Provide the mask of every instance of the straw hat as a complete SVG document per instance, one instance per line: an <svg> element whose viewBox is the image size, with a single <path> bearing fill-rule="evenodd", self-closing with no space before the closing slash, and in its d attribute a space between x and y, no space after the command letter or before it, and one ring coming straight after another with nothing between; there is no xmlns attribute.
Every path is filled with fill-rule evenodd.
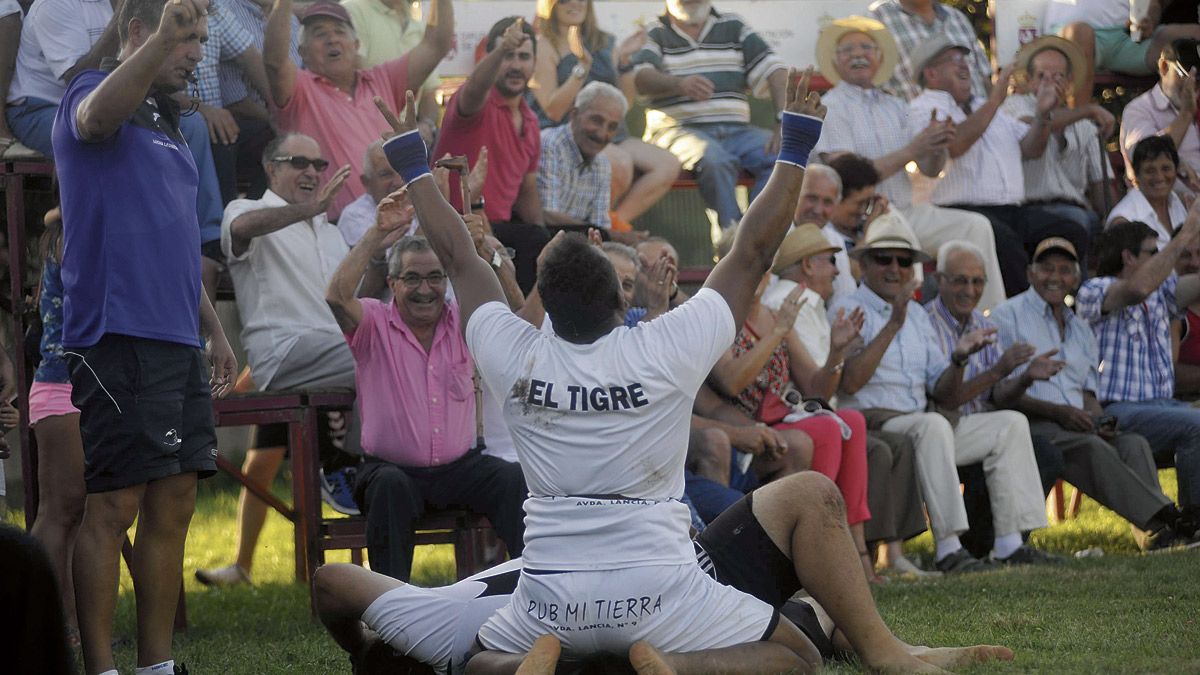
<svg viewBox="0 0 1200 675"><path fill-rule="evenodd" d="M914 78L918 85L925 86L923 71L928 64L943 53L951 49L958 49L969 54L971 50L969 46L956 42L942 32L934 35L927 40L918 45L910 54L911 70Z"/></svg>
<svg viewBox="0 0 1200 675"><path fill-rule="evenodd" d="M903 219L893 212L888 212L881 215L869 224L863 244L854 248L848 255L857 259L869 251L884 249L898 249L910 251L918 263L930 262L933 258L921 250L917 239L911 228Z"/></svg>
<svg viewBox="0 0 1200 675"><path fill-rule="evenodd" d="M821 73L831 84L835 85L842 80L834 65L837 45L843 36L849 33L863 33L871 37L879 49L880 59L879 67L872 81L875 86L879 86L890 79L898 61L898 53L894 39L883 24L873 19L860 16L852 16L833 21L820 32L816 48L816 59Z"/></svg>
<svg viewBox="0 0 1200 675"><path fill-rule="evenodd" d="M836 252L842 250L837 246L831 244L821 231L820 227L812 222L799 225L786 236L775 256L772 268L773 274L779 274L783 270L808 257L819 254Z"/></svg>
<svg viewBox="0 0 1200 675"><path fill-rule="evenodd" d="M1053 35L1046 35L1038 38L1026 44L1018 51L1015 64L1015 70L1019 77L1028 79L1030 61L1038 54L1048 49L1053 49L1063 54L1068 61L1073 91L1078 95L1082 90L1086 76L1087 63L1082 52L1077 45L1063 38Z"/></svg>

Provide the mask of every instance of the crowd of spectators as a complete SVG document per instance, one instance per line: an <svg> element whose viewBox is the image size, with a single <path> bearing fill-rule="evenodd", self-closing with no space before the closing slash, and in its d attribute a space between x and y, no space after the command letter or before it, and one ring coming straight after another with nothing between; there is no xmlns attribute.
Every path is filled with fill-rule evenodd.
<svg viewBox="0 0 1200 675"><path fill-rule="evenodd" d="M571 326L549 326L538 279L542 253L554 237L585 237L606 253L622 291L625 331L687 302L679 253L645 216L686 169L729 244L744 213L736 185L745 173L752 203L774 167L781 133L750 124L750 97L769 98L782 121L789 69L751 25L708 0L667 0L664 14L626 37L604 31L591 0L539 0L529 16L499 20L482 40L475 69L442 102L436 68L454 46L455 2L434 0L423 23L405 0L165 0L196 8L194 49L115 115L97 106L107 73L130 72L138 49L153 40L164 0L0 0L0 152L20 146L58 162L64 210L47 214L41 264L42 359L30 396L31 419L44 457L38 534L55 565L72 639L78 640L71 564L74 540L109 557L110 543L80 521L100 495L128 487L101 477L86 406L109 391L73 389L72 349L93 355L104 338L121 332L123 314L88 318L79 307L109 290L152 304L192 290L191 280L138 295L80 250L110 230L144 246L147 214L119 225L119 206L82 219L88 199L133 199L131 183L106 195L82 186L90 171L111 172L89 150L101 146L125 163L158 145L173 150L159 198L165 208L185 207L196 226L195 285L212 301L222 272L231 276L248 363L247 386L265 390L342 386L358 391L341 447L357 470L325 478L330 498L365 516L373 569L407 580L414 523L425 509L461 505L487 515L511 555L521 553L525 480L500 410L510 406L623 408L640 405L634 386L558 391L534 379L502 401L479 387L444 262L433 254L380 138L391 130L382 110L413 107L445 197L464 217L479 256L491 265L513 310L549 336L570 334ZM1200 523L1200 409L1183 399L1200 393L1200 142L1197 130L1197 25L1158 26L1158 2L1130 38L1125 0L1052 3L1062 34L1035 39L995 71L964 14L934 0L877 0L868 15L836 19L822 29L814 58L827 82L825 124L794 206L793 227L759 285L744 325L695 398L684 494L700 527L757 486L806 470L824 473L838 486L866 577L972 572L1003 564L1059 564L1062 559L1027 544L1028 533L1047 525L1044 498L1056 479L1064 479L1127 519L1146 551L1193 543ZM1119 121L1090 99L1097 69L1158 75L1158 82L1123 110L1118 137L1125 172L1115 172L1105 145ZM199 575L206 584L246 583L263 509L242 497L238 562ZM100 580L88 583L77 601L85 639L103 640L107 603ZM285 454L261 438L245 465L251 479L269 482ZM929 527L936 545L932 571L905 557L902 544ZM1162 465L1178 470L1178 506L1157 484ZM646 110L645 136L630 137L626 116L640 102ZM87 650L89 673L109 657ZM192 345L193 330L162 337ZM223 341L205 312L204 332ZM86 289L91 273L110 284Z"/></svg>

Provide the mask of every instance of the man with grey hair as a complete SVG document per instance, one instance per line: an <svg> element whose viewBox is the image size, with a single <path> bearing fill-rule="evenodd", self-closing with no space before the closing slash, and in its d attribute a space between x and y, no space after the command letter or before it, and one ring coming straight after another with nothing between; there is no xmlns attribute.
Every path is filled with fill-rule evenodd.
<svg viewBox="0 0 1200 675"><path fill-rule="evenodd" d="M611 84L595 81L585 86L578 94L567 124L545 130L541 134L541 158L538 169L537 184L546 226L597 227L614 239L633 245L647 233L612 232L610 216L611 182L612 169L608 159L602 153L619 129L627 111L628 104L622 92Z"/></svg>
<svg viewBox="0 0 1200 675"><path fill-rule="evenodd" d="M394 296L390 303L354 296L370 260L386 241L406 229L407 210L394 193L380 201L376 220L334 273L325 295L355 362L365 459L358 472L354 496L367 519L367 545L373 570L407 582L411 571L414 523L428 507L462 506L486 515L514 558L523 549L525 482L519 465L482 453L476 442L476 400L472 378L475 368L461 328L458 303L446 300L447 274L424 236L404 236L388 254L388 284ZM475 244L480 258L489 259Z"/></svg>
<svg viewBox="0 0 1200 675"><path fill-rule="evenodd" d="M853 291L857 284L856 277L852 272L847 254L855 242L847 240L830 221L835 207L842 201L842 183L840 175L829 166L813 162L806 170L801 187L801 191L793 218L793 226L797 227L805 223L812 223L821 227L822 234L838 250L834 253L837 272L833 279L833 295L847 294Z"/></svg>
<svg viewBox="0 0 1200 675"><path fill-rule="evenodd" d="M299 131L315 138L337 166L349 164L353 170L346 180L346 188L329 206L329 219L337 222L343 208L365 191L361 176L363 151L387 129L372 100L378 96L395 109L404 108L406 90L419 88L450 49L454 31L452 0L435 0L431 16L437 16L436 26L432 19L421 42L401 58L385 62L367 70L356 67L360 45L346 9L335 2L321 0L306 7L300 16L302 28L299 50L304 66L300 69L289 57L293 0L277 0L267 21L262 55L271 89L273 120L281 131Z"/></svg>
<svg viewBox="0 0 1200 675"><path fill-rule="evenodd" d="M224 211L220 242L234 285L242 328L241 336L253 380L261 391L314 387L355 387L354 362L337 325L324 302L324 287L349 250L337 228L329 222L325 212L351 171L344 165L322 186L320 176L328 164L317 142L304 134L286 132L267 143L262 160L269 187L260 199L235 199ZM227 585L250 582L254 551L266 512L266 505L243 488L239 497L238 546L235 562L225 567L196 570L197 580L207 585ZM255 448L249 449L242 469L250 481L269 487L284 458L285 447L261 440L260 436ZM344 498L346 504L335 509L353 511L353 502Z"/></svg>
<svg viewBox="0 0 1200 675"><path fill-rule="evenodd" d="M398 189L404 184L403 180L387 161L382 148L382 140L376 140L367 147L363 157L361 180L366 191L344 208L337 222L337 226L348 246L354 246L374 221L377 206L380 200Z"/></svg>

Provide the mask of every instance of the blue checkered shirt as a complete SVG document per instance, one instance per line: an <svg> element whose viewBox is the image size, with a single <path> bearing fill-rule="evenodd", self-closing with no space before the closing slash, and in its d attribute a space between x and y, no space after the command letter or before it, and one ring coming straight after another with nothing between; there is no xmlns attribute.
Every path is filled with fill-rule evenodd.
<svg viewBox="0 0 1200 675"><path fill-rule="evenodd" d="M543 209L564 214L603 229L610 229L609 205L611 196L611 166L607 158L601 154L589 161L585 160L573 138L570 123L541 131L541 156L537 178L538 190Z"/></svg>
<svg viewBox="0 0 1200 675"><path fill-rule="evenodd" d="M233 20L247 31L251 38L253 46L261 53L263 48L266 18L261 7L252 0L222 0L222 7ZM222 99L227 105L250 97L261 105L265 103L244 76L239 65L230 61L218 64L218 71ZM298 68L302 68L302 60L298 51L300 23L294 15L290 17L291 29L291 36L289 48L289 57Z"/></svg>
<svg viewBox="0 0 1200 675"><path fill-rule="evenodd" d="M1076 307L1077 314L1090 324L1098 339L1101 358L1098 397L1101 402L1122 401L1140 401L1173 398L1174 370L1170 322L1183 316L1176 304L1177 275L1173 274L1142 302L1105 315L1101 310L1107 290L1118 280L1114 277L1096 277L1085 282L1078 293Z"/></svg>
<svg viewBox="0 0 1200 675"><path fill-rule="evenodd" d="M229 0L210 6L208 17L208 40L202 44L202 58L195 71L199 98L205 104L217 107L236 101L223 99L220 83L218 67L223 62L235 60L254 44L249 32L233 18L228 8Z"/></svg>
<svg viewBox="0 0 1200 675"><path fill-rule="evenodd" d="M973 96L986 97L992 70L991 65L969 18L961 11L935 0L933 4L935 17L932 23L926 24L922 18L901 6L899 0L878 0L870 6L869 11L874 18L884 24L895 40L898 49L899 59L891 79L882 86L907 100L914 99L922 90L916 83L910 56L917 46L939 34L945 34L958 44L970 47L971 53L969 57Z"/></svg>
<svg viewBox="0 0 1200 675"><path fill-rule="evenodd" d="M956 319L945 306L940 296L925 307L935 332L941 352L949 359L959 340L963 335L975 330L997 328L994 324L977 311L973 311L967 323L963 324ZM996 365L1003 353L994 341L969 357L964 373L963 381L968 382ZM990 390L963 404L959 409L960 414L967 415L992 409L990 404L991 392Z"/></svg>

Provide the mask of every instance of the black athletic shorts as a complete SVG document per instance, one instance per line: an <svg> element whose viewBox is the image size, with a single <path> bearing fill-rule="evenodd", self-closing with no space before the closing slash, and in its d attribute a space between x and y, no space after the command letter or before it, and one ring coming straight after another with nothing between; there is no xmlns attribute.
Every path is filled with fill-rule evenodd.
<svg viewBox="0 0 1200 675"><path fill-rule="evenodd" d="M696 541L712 562L716 579L721 583L732 586L778 609L801 588L791 561L772 541L752 513L752 492L725 510L697 537Z"/></svg>
<svg viewBox="0 0 1200 675"><path fill-rule="evenodd" d="M202 244L201 249L202 256L210 259L218 263L223 266L226 264L226 259L222 250L220 238Z"/></svg>
<svg viewBox="0 0 1200 675"><path fill-rule="evenodd" d="M183 344L107 333L96 345L86 349L71 350L83 356L68 356L73 387L72 402L80 411L80 428L85 454L85 482L88 493L104 492L141 484L182 473L197 472L204 478L215 473L217 451L211 395L205 360L201 349Z"/></svg>

